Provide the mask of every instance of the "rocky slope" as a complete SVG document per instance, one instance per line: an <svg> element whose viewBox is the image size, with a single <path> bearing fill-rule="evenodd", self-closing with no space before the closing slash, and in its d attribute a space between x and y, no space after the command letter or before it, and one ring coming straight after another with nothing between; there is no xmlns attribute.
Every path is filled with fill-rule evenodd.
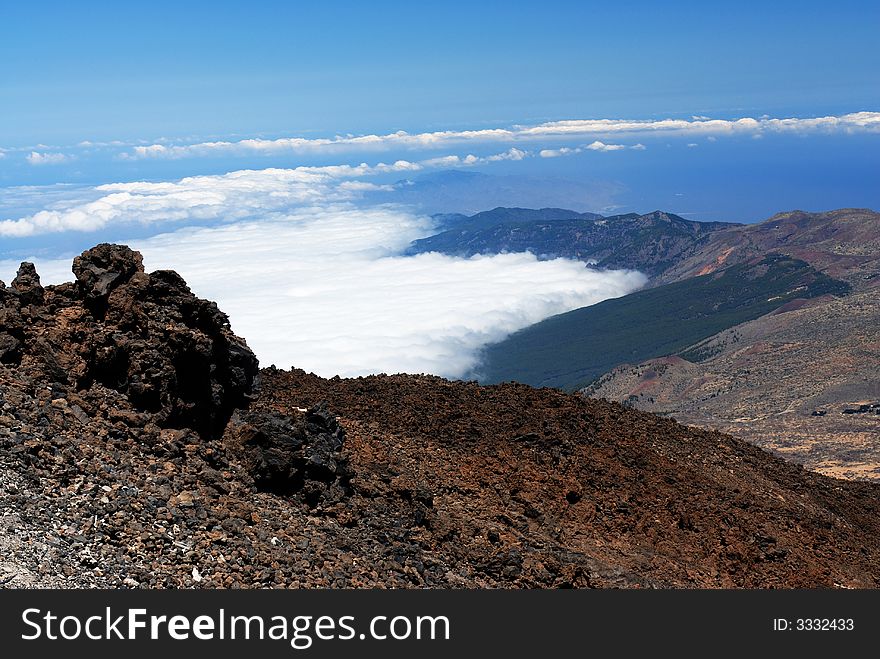
<svg viewBox="0 0 880 659"><path fill-rule="evenodd" d="M808 467L830 475L880 480L880 296L871 291L843 298L799 300L775 312L720 333L676 355L616 368L584 391L587 395L615 400L637 408L674 417L681 422L721 430L781 454Z"/></svg>
<svg viewBox="0 0 880 659"><path fill-rule="evenodd" d="M864 209L842 209L823 213L783 212L761 223L714 232L701 249L666 272L659 280L692 281L692 277L726 271L770 250L803 260L819 271L849 284L854 294L844 297L823 296L815 299L778 300L783 305L766 315L723 331L692 346L653 360L629 359L586 389L588 395L619 401L644 410L669 415L686 423L722 430L777 452L829 475L880 480L880 417L874 413L880 401L880 294L880 213Z"/></svg>
<svg viewBox="0 0 880 659"><path fill-rule="evenodd" d="M612 403L518 385L487 387L430 377L404 376L325 380L299 371L256 370L256 360L214 304L196 298L173 272L144 273L136 252L103 244L76 260L74 284L42 288L32 267L24 265L10 288L0 287L0 546L7 552L0 564L0 582L8 586L441 587L877 587L880 583L880 491L872 484L839 481L812 473L729 436L690 428Z"/></svg>
<svg viewBox="0 0 880 659"><path fill-rule="evenodd" d="M780 213L760 223L751 225L731 226L715 232L694 252L671 267L657 279L657 283L676 281L711 272L765 255L770 252L781 253L804 261L832 277L845 280L858 290L874 288L880 284L880 213L867 209L839 209L833 211L814 213L795 211Z"/></svg>

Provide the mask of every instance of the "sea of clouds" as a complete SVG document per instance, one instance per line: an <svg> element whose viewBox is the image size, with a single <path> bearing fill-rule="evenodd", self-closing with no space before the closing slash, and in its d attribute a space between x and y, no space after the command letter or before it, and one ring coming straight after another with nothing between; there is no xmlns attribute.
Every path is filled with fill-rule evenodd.
<svg viewBox="0 0 880 659"><path fill-rule="evenodd" d="M568 259L541 261L529 253L457 258L434 253L406 257L401 255L411 241L434 233L434 220L401 205L366 205L363 194L377 187L365 178L378 173L417 170L427 165L398 161L392 164L238 171L216 176L195 176L176 181L117 183L80 191L67 202L55 196L50 207L0 223L0 230L6 237L85 232L99 242L102 231L127 226L155 226L156 235L126 242L143 253L147 269L173 268L184 277L198 296L214 299L230 317L235 332L245 337L264 365L295 366L326 376L353 376L382 372L430 373L454 378L468 376L477 365L481 348L546 317L631 292L645 283L644 275L631 271L600 271ZM44 284L70 280L70 254L60 258L35 257ZM0 262L0 277L9 283L19 262L8 259ZM498 157L517 158L517 152L505 152Z"/></svg>

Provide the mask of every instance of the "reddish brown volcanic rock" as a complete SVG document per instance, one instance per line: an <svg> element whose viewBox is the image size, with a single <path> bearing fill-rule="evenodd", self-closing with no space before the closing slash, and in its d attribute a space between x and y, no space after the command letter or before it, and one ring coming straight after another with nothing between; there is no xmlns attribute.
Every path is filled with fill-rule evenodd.
<svg viewBox="0 0 880 659"><path fill-rule="evenodd" d="M10 289L1 290L0 345L15 346L0 356L0 360L17 366L17 371L32 379L85 391L98 384L125 395L135 410L152 413L154 421L163 426L186 427L209 434L221 433L233 409L243 404L257 370L257 360L244 342L231 332L227 318L214 303L196 298L179 275L168 270L145 274L140 254L123 246L101 244L73 260L77 282L43 289L32 264L24 263Z"/></svg>
<svg viewBox="0 0 880 659"><path fill-rule="evenodd" d="M282 411L326 399L348 431L346 450L356 475L351 484L359 496L385 506L402 506L420 492L430 492L431 504L414 536L433 555L453 555L463 584L472 582L476 570L514 552L516 565L496 566L491 580L480 574L477 583L529 586L666 587L877 586L880 571L877 567L880 501L877 486L833 480L811 473L728 436L694 429L611 403L520 385L481 386L422 376L382 376L347 380L323 379L300 372L264 370L257 407ZM358 501L356 509L370 510L368 501Z"/></svg>
<svg viewBox="0 0 880 659"><path fill-rule="evenodd" d="M0 562L0 582L15 586L278 587L875 587L880 583L880 490L874 484L839 481L812 473L726 435L693 429L612 403L517 385L485 387L424 376L383 376L345 380L264 368L253 391L256 360L213 303L197 299L174 272L143 273L138 254L119 246L100 246L77 259L77 283L43 288L33 268L23 267L12 288L0 288L0 543L9 559Z"/></svg>

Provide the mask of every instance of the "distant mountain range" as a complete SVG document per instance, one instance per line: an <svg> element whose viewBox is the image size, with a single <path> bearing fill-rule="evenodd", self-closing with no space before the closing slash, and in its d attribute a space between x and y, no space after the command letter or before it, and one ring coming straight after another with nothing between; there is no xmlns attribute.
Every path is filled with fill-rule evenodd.
<svg viewBox="0 0 880 659"><path fill-rule="evenodd" d="M643 215L633 213L606 217L593 213L584 213L552 208L537 210L499 207L473 216L442 216L444 231L413 243L408 253L438 252L459 256L529 251L545 259L562 257L594 262L597 267L638 269L651 277L659 277L669 269L696 253L712 233L739 226L727 223L690 221L673 214L657 211Z"/></svg>
<svg viewBox="0 0 880 659"><path fill-rule="evenodd" d="M590 212L581 213L563 208L547 208L535 209L511 207L497 207L491 210L480 212L469 216L461 213L435 215L434 217L441 220L441 228L449 230L450 236L457 234L463 235L475 233L501 226L512 224L518 225L535 223L554 222L565 220L589 220L602 219L602 215ZM443 234L439 234L425 240L438 237ZM415 241L419 243L424 241Z"/></svg>
<svg viewBox="0 0 880 659"><path fill-rule="evenodd" d="M612 399L699 425L722 429L783 453L830 474L880 479L880 451L871 440L880 429L880 214L866 209L843 209L820 213L786 212L754 225L693 222L663 211L600 218L586 214L499 208L470 217L450 216L439 234L413 243L411 253L434 251L463 256L529 250L542 258L567 257L593 263L596 267L638 269L650 277L646 290L549 318L487 348L476 376L485 383L513 380L533 385L573 389L586 386L586 395Z"/></svg>

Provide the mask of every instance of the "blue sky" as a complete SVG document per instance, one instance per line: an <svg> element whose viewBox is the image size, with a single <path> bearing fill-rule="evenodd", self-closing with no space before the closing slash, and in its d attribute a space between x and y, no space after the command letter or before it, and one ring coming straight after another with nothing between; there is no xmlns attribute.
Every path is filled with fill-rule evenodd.
<svg viewBox="0 0 880 659"><path fill-rule="evenodd" d="M328 2L324 3L256 2L4 3L0 25L0 142L7 145L190 136L370 132L400 128L408 131L542 121L571 117L625 117L836 114L877 107L880 100L880 58L875 43L880 13L873 2L708 3L704 2L548 2Z"/></svg>
<svg viewBox="0 0 880 659"><path fill-rule="evenodd" d="M296 362L325 350L326 327L296 351L284 338L267 336L264 328L294 322L277 300L259 300L260 267L272 267L280 282L291 276L290 255L309 243L311 252L377 274L362 299L373 300L378 326L402 335L341 336L322 374L371 372L358 355L375 354L382 368L462 374L481 345L540 318L630 290L641 284L637 273L584 273L582 265L502 259L430 261L399 257L408 241L431 233L430 212L481 210L498 205L552 205L607 214L662 209L699 220L758 221L782 210L880 206L880 53L876 46L880 7L876 2L545 2L192 2L8 2L0 6L0 276L8 282L21 258L35 258L49 281L69 277L69 258L95 242L129 241L144 251L147 263L178 269L250 330L265 359ZM316 307L333 299L329 327L361 326L343 315L352 281L315 266L322 279L290 284L285 294ZM379 309L402 276L440 297L413 294L408 305ZM460 311L462 289L480 313ZM258 288L230 287L228 272ZM449 169L479 174L479 179L444 175ZM540 280L543 286L523 293L516 285ZM433 347L423 354L426 332Z"/></svg>

